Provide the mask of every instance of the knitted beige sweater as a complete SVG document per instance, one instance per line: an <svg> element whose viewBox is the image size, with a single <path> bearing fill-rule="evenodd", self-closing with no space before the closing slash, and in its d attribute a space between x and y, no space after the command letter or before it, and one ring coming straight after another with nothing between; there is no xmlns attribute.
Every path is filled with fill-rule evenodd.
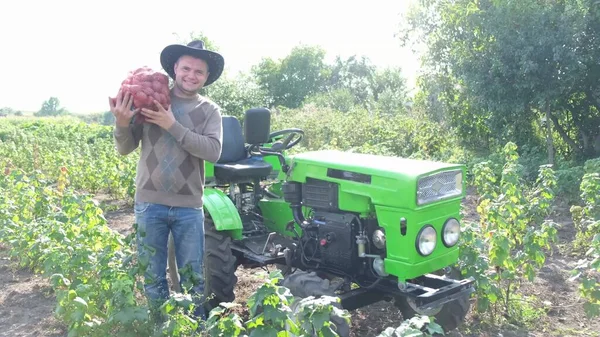
<svg viewBox="0 0 600 337"><path fill-rule="evenodd" d="M202 199L204 187L204 161L216 162L220 156L222 145L222 128L220 107L205 97L200 96L196 99L184 99L171 94L171 106L176 122L167 130L150 123L139 124L131 123L129 127L115 127L114 136L118 152L122 155L127 155L135 150L141 142L141 153L137 169L135 201L157 203L170 206L191 207L200 207L204 205Z"/></svg>

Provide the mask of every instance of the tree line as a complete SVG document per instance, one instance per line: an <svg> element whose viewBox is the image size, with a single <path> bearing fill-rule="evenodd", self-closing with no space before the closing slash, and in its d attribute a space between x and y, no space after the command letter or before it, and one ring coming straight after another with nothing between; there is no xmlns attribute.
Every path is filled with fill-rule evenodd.
<svg viewBox="0 0 600 337"><path fill-rule="evenodd" d="M600 156L600 0L527 0L517 1L473 0L423 0L407 14L399 39L406 45L425 45L428 52L422 63L425 74L421 79L421 94L427 97L427 111L439 121L457 129L465 146L478 151L500 146L511 139L519 146L545 148L550 163L556 163L555 155L560 155L559 159L580 161Z"/></svg>

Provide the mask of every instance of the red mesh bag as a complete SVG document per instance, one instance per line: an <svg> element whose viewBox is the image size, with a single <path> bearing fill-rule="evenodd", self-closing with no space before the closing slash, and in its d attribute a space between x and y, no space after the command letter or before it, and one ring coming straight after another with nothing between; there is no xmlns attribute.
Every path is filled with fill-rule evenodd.
<svg viewBox="0 0 600 337"><path fill-rule="evenodd" d="M127 77L121 84L120 88L124 93L131 93L133 97L133 109L144 108L155 110L157 109L154 100L158 101L166 110L170 104L170 98L169 81L167 75L154 71L151 68L144 66L128 73ZM141 113L137 113L135 117L135 123L143 123L146 119Z"/></svg>

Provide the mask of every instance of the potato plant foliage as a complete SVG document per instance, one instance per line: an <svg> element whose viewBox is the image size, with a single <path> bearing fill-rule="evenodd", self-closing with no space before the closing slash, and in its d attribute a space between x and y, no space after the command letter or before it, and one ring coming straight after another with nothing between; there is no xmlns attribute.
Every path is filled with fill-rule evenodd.
<svg viewBox="0 0 600 337"><path fill-rule="evenodd" d="M190 294L174 293L160 306L165 319L159 321L150 315L143 291L143 273L149 261L145 259L138 260L135 250L135 223L133 233L125 237L109 228L101 206L94 197L96 193L104 193L115 199L132 198L134 190L136 155L125 157L117 155L113 142L111 127L85 124L67 118L51 120L37 119L18 119L0 123L0 202L0 243L10 248L9 254L20 266L40 274L50 281L57 300L55 314L67 327L69 336L297 336L338 336L336 326L330 321L331 314L349 320L349 313L333 305L340 299L332 297L298 299L293 297L287 288L278 285L281 274L272 274L248 300L249 316L243 318L233 310L240 305L233 303L224 303L211 311L206 322L197 321L190 314L194 309ZM388 328L380 336L428 336L441 329L432 319L417 316L396 328Z"/></svg>

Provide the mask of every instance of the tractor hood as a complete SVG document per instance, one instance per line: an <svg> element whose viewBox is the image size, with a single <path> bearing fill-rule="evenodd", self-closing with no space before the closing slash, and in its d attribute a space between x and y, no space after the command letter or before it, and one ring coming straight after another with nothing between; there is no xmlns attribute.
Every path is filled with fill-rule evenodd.
<svg viewBox="0 0 600 337"><path fill-rule="evenodd" d="M290 178L295 181L304 182L308 179L316 179L339 183L341 193L348 193L369 198L371 203L396 207L415 208L450 198L462 197L464 190L464 165L386 156L354 153L330 150L301 153L292 157Z"/></svg>
<svg viewBox="0 0 600 337"><path fill-rule="evenodd" d="M419 176L442 170L460 169L462 165L423 160L409 159L396 157L345 152L334 150L319 151L307 152L293 156L293 160L295 164L307 164L330 168L341 169L360 173L392 177L396 176L417 178Z"/></svg>

